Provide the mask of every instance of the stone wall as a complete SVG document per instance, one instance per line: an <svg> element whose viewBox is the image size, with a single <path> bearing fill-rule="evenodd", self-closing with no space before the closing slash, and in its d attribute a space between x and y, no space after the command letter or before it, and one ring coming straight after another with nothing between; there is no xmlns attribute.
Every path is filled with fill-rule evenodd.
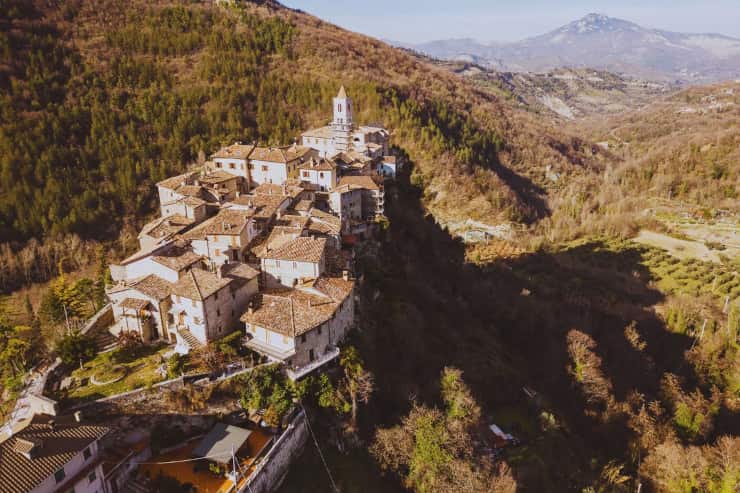
<svg viewBox="0 0 740 493"><path fill-rule="evenodd" d="M260 459L254 473L244 485L240 488L238 493L268 493L277 490L287 474L291 464L301 453L309 437L309 433L306 414L301 409L292 420L289 426L275 442L266 455Z"/></svg>

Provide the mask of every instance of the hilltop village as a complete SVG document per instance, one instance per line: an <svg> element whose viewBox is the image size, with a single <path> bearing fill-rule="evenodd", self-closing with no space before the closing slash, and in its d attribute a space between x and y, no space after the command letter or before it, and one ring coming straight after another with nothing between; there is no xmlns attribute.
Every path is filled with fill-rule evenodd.
<svg viewBox="0 0 740 493"><path fill-rule="evenodd" d="M292 378L297 378L338 356L337 345L353 324L354 312L351 250L343 250L342 246L367 237L375 221L384 211L383 178L395 176L395 159L388 155L388 132L382 127L354 126L351 101L343 87L334 99L334 119L328 126L303 133L301 143L283 147L262 147L238 142L218 150L202 168L157 183L161 216L145 226L139 236L141 250L110 269L114 285L108 291L116 321L110 332L135 331L145 343L161 339L174 345L177 352L184 355L243 326L246 330L249 347L265 357L285 364Z"/></svg>
<svg viewBox="0 0 740 493"><path fill-rule="evenodd" d="M118 341L132 337L144 345L164 346L171 360L203 350L210 344L237 335L238 344L258 355L258 365L275 364L294 382L339 358L341 343L355 324L355 278L353 270L353 245L371 238L384 211L384 181L395 177L398 163L389 153L389 132L380 125L356 126L353 119L353 103L342 87L333 99L333 120L327 126L303 132L300 143L277 148L237 142L217 150L204 165L157 183L160 216L145 225L138 236L139 251L110 267L111 284L105 290L110 304L89 325L107 345L97 351L111 351ZM285 421L288 425L268 430L258 415L242 422L207 422L208 430L164 455L151 444L156 437L139 429L125 431L87 417L97 408L85 404L65 409L45 392L48 377L62 366L45 370L20 401L0 440L0 493L43 492L108 493L148 491L152 475L168 475L189 483L198 491L271 491L285 474L291 459L307 440L307 418L298 408ZM209 466L178 469L172 465L207 459ZM132 399L141 389L99 400ZM68 375L59 386L62 390L76 383ZM141 464L165 464L157 470ZM183 375L173 383L183 385Z"/></svg>

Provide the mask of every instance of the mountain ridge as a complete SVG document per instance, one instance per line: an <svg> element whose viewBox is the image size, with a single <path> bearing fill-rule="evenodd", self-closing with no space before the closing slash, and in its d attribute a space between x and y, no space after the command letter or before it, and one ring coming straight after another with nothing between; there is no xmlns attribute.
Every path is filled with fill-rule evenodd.
<svg viewBox="0 0 740 493"><path fill-rule="evenodd" d="M397 45L443 59L460 59L471 58L494 69L518 72L543 72L563 67L578 68L588 67L613 71L619 73L665 81L698 82L710 82L740 77L740 39L717 33L683 33L644 27L630 21L593 13L546 33L510 43L484 43L466 38L431 41L419 44L401 43Z"/></svg>

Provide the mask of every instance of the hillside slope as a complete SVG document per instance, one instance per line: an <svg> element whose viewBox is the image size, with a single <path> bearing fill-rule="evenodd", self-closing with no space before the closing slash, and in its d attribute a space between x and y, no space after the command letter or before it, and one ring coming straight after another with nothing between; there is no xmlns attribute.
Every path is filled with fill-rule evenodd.
<svg viewBox="0 0 740 493"><path fill-rule="evenodd" d="M622 189L631 191L635 197L676 200L709 210L722 209L739 213L738 199L740 192L740 168L737 163L740 159L740 83L726 83L717 85L691 88L658 100L644 108L605 119L588 119L574 126L593 139L607 142L611 151L620 156L624 162L616 176Z"/></svg>
<svg viewBox="0 0 740 493"><path fill-rule="evenodd" d="M599 170L601 156L594 156L590 145L551 126L544 127L526 112L519 111L441 69L434 68L380 42L344 30L270 2L245 3L239 8L226 8L207 2L135 2L125 7L115 1L62 2L37 8L16 0L5 0L2 5L3 62L0 66L0 85L3 89L0 141L0 241L47 237L71 232L90 238L115 235L125 218L140 218L152 208L151 183L231 141L291 142L302 129L328 120L327 102L342 82L355 99L361 121L382 121L393 131L393 142L408 152L426 189L426 205L443 222L471 217L491 223L507 220L532 222L551 213L548 195L554 191L545 176L546 164L566 177Z"/></svg>

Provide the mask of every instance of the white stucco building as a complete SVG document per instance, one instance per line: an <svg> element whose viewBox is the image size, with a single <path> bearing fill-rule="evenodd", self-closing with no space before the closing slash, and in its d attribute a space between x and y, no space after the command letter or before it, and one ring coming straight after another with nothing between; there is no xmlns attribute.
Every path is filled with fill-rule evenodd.
<svg viewBox="0 0 740 493"><path fill-rule="evenodd" d="M210 341L224 337L239 328L239 317L246 306L248 301L259 290L258 281L259 272L243 263L224 264L213 273L202 269L193 269L173 286L170 314L169 330L177 341L176 351L186 354L190 349L204 345Z"/></svg>
<svg viewBox="0 0 740 493"><path fill-rule="evenodd" d="M331 191L337 184L338 178L336 165L332 161L325 159L312 159L303 164L299 168L299 180L303 183L315 185L319 191Z"/></svg>
<svg viewBox="0 0 740 493"><path fill-rule="evenodd" d="M286 242L275 248L267 248L260 254L263 285L268 288L283 287L292 287L307 280L318 278L326 271L326 239L309 236L299 236Z"/></svg>
<svg viewBox="0 0 740 493"><path fill-rule="evenodd" d="M319 157L317 151L309 147L293 145L284 147L256 147L249 156L249 167L252 185L271 184L283 184L290 178L296 178L298 173L298 167L313 158Z"/></svg>
<svg viewBox="0 0 740 493"><path fill-rule="evenodd" d="M333 120L329 125L307 131L302 134L302 144L317 150L321 157L331 157L341 152L353 150L372 157L380 157L388 152L388 133L382 126L355 126L353 116L354 109L352 100L347 95L343 85L333 100Z"/></svg>
<svg viewBox="0 0 740 493"><path fill-rule="evenodd" d="M230 208L221 209L219 213L190 230L182 236L184 240L189 241L194 254L204 257L212 268L230 262L243 261L245 248L256 235L258 231L254 218L255 210L248 208Z"/></svg>
<svg viewBox="0 0 740 493"><path fill-rule="evenodd" d="M300 285L295 288L267 291L258 295L242 317L249 339L247 346L272 360L285 363L291 378L298 379L340 355L337 343L342 341L354 323L354 303L353 298L354 282L345 276L341 278L322 277Z"/></svg>

